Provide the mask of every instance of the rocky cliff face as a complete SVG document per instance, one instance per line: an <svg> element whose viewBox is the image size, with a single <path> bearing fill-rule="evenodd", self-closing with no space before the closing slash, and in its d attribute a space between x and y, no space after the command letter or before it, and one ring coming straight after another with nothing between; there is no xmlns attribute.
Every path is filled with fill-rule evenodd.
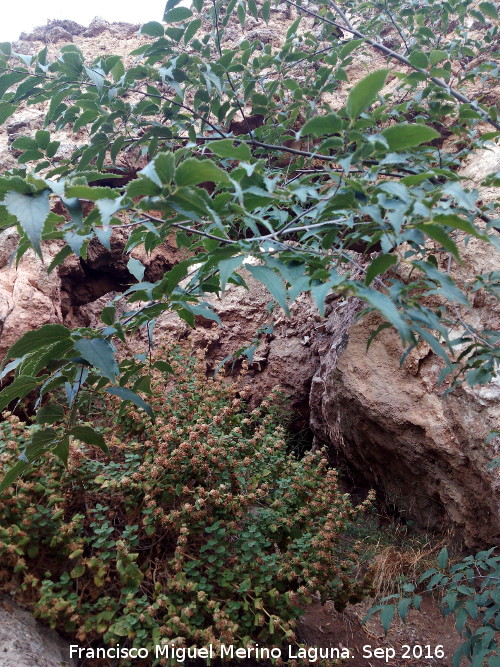
<svg viewBox="0 0 500 667"><path fill-rule="evenodd" d="M313 380L311 394L311 425L318 440L327 443L370 484L383 491L387 500L401 511L406 518L416 519L422 527L443 529L452 527L469 546L500 543L499 472L487 471L487 465L495 453L493 446L485 444L486 437L500 422L500 383L474 390L459 389L445 397L436 382L441 367L432 352L425 350L401 367L399 361L403 351L398 336L386 331L377 338L367 354L366 342L376 322L368 317L350 328L344 342L333 326L332 339L320 352L320 366Z"/></svg>
<svg viewBox="0 0 500 667"><path fill-rule="evenodd" d="M328 337L317 346L320 362L312 383L310 402L312 428L318 441L326 443L368 483L382 490L387 500L407 516L426 528L451 529L469 546L500 544L500 470L488 470L488 463L500 452L498 438L486 444L487 436L500 425L500 377L488 385L472 389L465 386L445 395L446 385L438 386L438 378L442 367L438 358L427 345L421 345L409 355L402 367L399 362L404 351L396 334L388 329L377 337L367 353L367 340L378 322L368 317L354 324L354 305L348 319L332 312L327 324ZM500 269L500 261L497 251L473 240L461 250L464 264L451 267L456 278ZM497 300L480 291L469 298L474 307L468 318L477 328L500 330L500 308ZM473 156L462 173L477 184L488 174L500 168L500 150L492 149ZM494 190L484 188L480 194L486 202L496 197Z"/></svg>

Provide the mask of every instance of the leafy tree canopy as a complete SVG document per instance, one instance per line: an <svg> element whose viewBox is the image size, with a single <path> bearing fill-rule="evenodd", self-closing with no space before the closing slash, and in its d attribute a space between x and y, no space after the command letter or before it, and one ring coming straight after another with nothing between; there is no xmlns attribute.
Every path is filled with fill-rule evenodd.
<svg viewBox="0 0 500 667"><path fill-rule="evenodd" d="M157 317L171 309L192 326L197 314L218 320L203 294L222 292L229 283L245 285L242 266L248 256L257 260L247 268L268 290L274 306L285 311L301 292L310 292L322 313L328 293L357 297L384 319L380 328L395 326L408 351L423 339L442 360L443 374L455 382L486 383L493 378L499 355L498 332L478 329L468 320L469 295L478 288L493 293L498 289L498 271L455 282L451 270L469 241L500 248L495 205L482 203L457 170L472 150L490 146L500 135L500 122L487 94L497 77L498 16L494 3L465 0L371 1L319 2L316 10L285 0L295 16L280 44L263 44L259 38L242 40L235 48L226 48L225 31L235 19L243 26L249 17L269 22L276 7L268 0L195 0L190 9L168 0L163 23L151 21L141 31L153 39L133 52L131 63L116 55L100 56L90 63L73 43L62 47L56 59L49 59L47 47L33 57L13 52L9 44L0 44L0 122L5 122L22 104L45 104L45 128L12 144L20 152L19 167L0 176L0 228L17 225L21 236L15 262L31 247L42 259L44 242L55 238L64 244L47 269L50 273L72 253L85 259L89 242L95 237L108 248L114 229L130 229L126 252L141 244L150 252L175 233L178 247L186 249L185 258L156 282L144 282L141 263L131 258L129 268L136 281L114 301L127 302L126 309L104 308L102 328L70 330L54 323L28 333L8 351L1 377L13 372L16 378L0 394L0 410L36 389L39 430L0 487L3 491L18 474L50 449L66 460L70 432L80 424L80 400L107 392L154 415L140 392L147 391L148 357L117 358L116 345L145 326L151 335ZM60 158L52 132L61 129L86 132L87 139L67 158ZM350 80L350 64L361 54L369 55L365 77ZM42 400L64 390L66 403L40 408ZM490 174L482 185L498 185L499 174ZM139 159L145 167L130 170ZM378 67L369 69L375 55ZM87 431L87 442L97 438Z"/></svg>

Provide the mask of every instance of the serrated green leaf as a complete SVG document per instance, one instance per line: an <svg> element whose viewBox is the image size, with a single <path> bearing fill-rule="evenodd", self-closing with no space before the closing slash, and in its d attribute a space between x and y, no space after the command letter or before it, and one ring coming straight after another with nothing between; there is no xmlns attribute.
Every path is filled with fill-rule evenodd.
<svg viewBox="0 0 500 667"><path fill-rule="evenodd" d="M129 401L133 403L146 412L154 422L155 418L154 412L152 409L141 397L134 392L124 387L108 387L106 390L107 393L117 396L124 401Z"/></svg>
<svg viewBox="0 0 500 667"><path fill-rule="evenodd" d="M14 400L23 398L40 384L41 380L35 378L30 376L19 376L14 379L12 383L0 391L0 413Z"/></svg>
<svg viewBox="0 0 500 667"><path fill-rule="evenodd" d="M164 28L162 24L156 21L151 21L144 24L141 28L140 33L154 37L164 37Z"/></svg>
<svg viewBox="0 0 500 667"><path fill-rule="evenodd" d="M311 135L316 138L329 134L333 134L339 131L342 126L342 122L340 118L336 113L332 112L323 116L315 116L307 121L302 128L301 132L301 136Z"/></svg>
<svg viewBox="0 0 500 667"><path fill-rule="evenodd" d="M184 35L183 39L185 44L188 44L202 25L201 19L197 18L189 23Z"/></svg>
<svg viewBox="0 0 500 667"><path fill-rule="evenodd" d="M405 321L392 300L385 294L367 287L356 287L356 291L359 296L370 304L375 308L397 329L399 334L403 341L408 341L411 339L409 326Z"/></svg>
<svg viewBox="0 0 500 667"><path fill-rule="evenodd" d="M468 221L455 214L439 214L433 217L433 222L437 222L439 224L443 224L462 231L481 239L487 240L487 236L483 234Z"/></svg>
<svg viewBox="0 0 500 667"><path fill-rule="evenodd" d="M418 229L431 238L441 244L441 246L453 254L456 259L460 261L460 255L457 247L455 243L441 226L430 223L422 223L415 226Z"/></svg>
<svg viewBox="0 0 500 667"><path fill-rule="evenodd" d="M382 610L380 616L380 620L385 634L387 635L389 629L395 613L396 608L394 604L385 605Z"/></svg>
<svg viewBox="0 0 500 667"><path fill-rule="evenodd" d="M429 61L431 65L434 65L448 58L448 53L442 50L432 50L429 55Z"/></svg>
<svg viewBox="0 0 500 667"><path fill-rule="evenodd" d="M266 0L263 4L261 9L262 17L266 23L266 25L269 21L270 16L271 2L270 0Z"/></svg>
<svg viewBox="0 0 500 667"><path fill-rule="evenodd" d="M39 408L36 414L36 420L38 424L52 424L63 420L66 414L65 409L61 406L55 403L49 403Z"/></svg>
<svg viewBox="0 0 500 667"><path fill-rule="evenodd" d="M444 569L447 567L448 561L448 551L446 547L441 550L441 551L438 556L437 561L438 565L440 569Z"/></svg>
<svg viewBox="0 0 500 667"><path fill-rule="evenodd" d="M23 194L13 191L7 192L4 198L3 203L9 213L15 217L30 241L35 252L42 258L41 245L42 234L45 223L50 212L49 192L48 190L38 195Z"/></svg>
<svg viewBox="0 0 500 667"><path fill-rule="evenodd" d="M0 102L0 126L17 110L17 105L5 102Z"/></svg>
<svg viewBox="0 0 500 667"><path fill-rule="evenodd" d="M402 621L405 622L407 618L409 610L411 606L411 598L402 598L398 603L397 608L398 614Z"/></svg>
<svg viewBox="0 0 500 667"><path fill-rule="evenodd" d="M164 14L164 18L163 20L167 23L176 23L187 19L192 17L192 11L186 7L175 7L177 8L168 11Z"/></svg>
<svg viewBox="0 0 500 667"><path fill-rule="evenodd" d="M422 69L426 69L429 64L429 60L425 53L418 51L413 51L408 57L408 59L413 66Z"/></svg>
<svg viewBox="0 0 500 667"><path fill-rule="evenodd" d="M105 81L105 76L99 72L91 68L84 66L85 71L92 82L96 87L100 95Z"/></svg>
<svg viewBox="0 0 500 667"><path fill-rule="evenodd" d="M109 454L109 449L102 435L94 429L88 426L82 425L76 425L68 433L81 441L98 447L107 454Z"/></svg>
<svg viewBox="0 0 500 667"><path fill-rule="evenodd" d="M166 185L170 184L174 176L175 170L175 158L173 152L160 152L154 159L154 165L155 171L162 185Z"/></svg>
<svg viewBox="0 0 500 667"><path fill-rule="evenodd" d="M35 133L35 141L40 149L45 150L48 146L50 142L50 132L46 130L37 130Z"/></svg>
<svg viewBox="0 0 500 667"><path fill-rule="evenodd" d="M83 339L79 340L74 343L75 350L87 361L109 379L114 382L119 374L119 369L115 357L115 352L114 348L109 341L99 338Z"/></svg>
<svg viewBox="0 0 500 667"><path fill-rule="evenodd" d="M385 69L381 69L371 73L365 77L354 86L350 92L346 104L346 111L348 116L351 120L355 119L375 101L380 91L384 86L386 81L389 70Z"/></svg>
<svg viewBox="0 0 500 667"><path fill-rule="evenodd" d="M131 257L127 264L127 268L130 273L140 282L142 281L146 268L140 261L132 257Z"/></svg>
<svg viewBox="0 0 500 667"><path fill-rule="evenodd" d="M6 354L5 359L20 357L33 352L38 349L46 347L63 340L69 339L70 333L68 329L62 325L58 324L46 324L35 330L26 333L10 347Z"/></svg>
<svg viewBox="0 0 500 667"><path fill-rule="evenodd" d="M489 17L495 20L499 20L499 16L497 8L495 4L491 2L481 2L479 5L480 10Z"/></svg>
<svg viewBox="0 0 500 667"><path fill-rule="evenodd" d="M210 150L220 157L227 158L233 158L242 161L247 161L251 159L251 153L249 147L243 143L235 146L233 140L227 139L211 142L210 146Z"/></svg>
<svg viewBox="0 0 500 667"><path fill-rule="evenodd" d="M28 71L24 72L11 72L0 76L0 97L2 97L7 90L12 86L22 81L29 75Z"/></svg>
<svg viewBox="0 0 500 667"><path fill-rule="evenodd" d="M225 290L227 282L229 278L233 273L235 269L239 267L243 262L245 256L239 255L223 260L219 262L220 288L223 292Z"/></svg>
<svg viewBox="0 0 500 667"><path fill-rule="evenodd" d="M398 259L396 255L388 254L382 254L375 258L372 262L368 268L366 273L365 284L369 286L375 277L383 273L398 262Z"/></svg>
<svg viewBox="0 0 500 667"><path fill-rule="evenodd" d="M175 182L180 186L197 185L204 182L225 183L230 183L229 175L221 169L211 160L199 160L195 158L188 158L181 163L177 168L175 174Z"/></svg>
<svg viewBox="0 0 500 667"><path fill-rule="evenodd" d="M247 264L246 267L258 281L265 285L276 301L285 312L285 313L289 314L289 310L287 302L287 293L283 281L273 270L268 267L256 265Z"/></svg>
<svg viewBox="0 0 500 667"><path fill-rule="evenodd" d="M390 151L396 151L418 146L423 143L430 141L439 137L439 133L432 128L425 125L417 124L410 124L403 123L391 126L383 130L382 134L386 139L389 145Z"/></svg>

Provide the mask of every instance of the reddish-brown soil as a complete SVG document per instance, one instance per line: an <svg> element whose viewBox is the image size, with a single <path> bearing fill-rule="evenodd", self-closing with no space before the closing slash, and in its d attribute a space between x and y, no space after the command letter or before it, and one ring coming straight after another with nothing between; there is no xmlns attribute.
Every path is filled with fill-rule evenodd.
<svg viewBox="0 0 500 667"><path fill-rule="evenodd" d="M386 637L376 615L364 626L361 622L370 607L370 601L348 606L344 612L340 613L335 610L332 603L310 605L301 623L300 632L302 641L309 646L320 648L348 648L354 657L344 663L352 667L450 667L453 655L462 642L454 626L453 617L442 618L437 603L431 598L425 598L422 603L420 612L410 611L407 625L398 620L394 620ZM439 648L444 654L444 658L435 657L435 652L440 655ZM375 654L375 649L381 650Z"/></svg>

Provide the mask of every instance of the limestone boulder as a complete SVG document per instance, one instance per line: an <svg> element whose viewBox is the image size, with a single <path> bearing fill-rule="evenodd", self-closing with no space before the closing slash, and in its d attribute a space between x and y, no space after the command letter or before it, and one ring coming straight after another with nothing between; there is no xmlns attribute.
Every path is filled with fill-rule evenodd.
<svg viewBox="0 0 500 667"><path fill-rule="evenodd" d="M3 597L0 601L0 667L76 667L76 662L70 658L69 644L56 634L36 621L30 613L24 610L9 599Z"/></svg>

